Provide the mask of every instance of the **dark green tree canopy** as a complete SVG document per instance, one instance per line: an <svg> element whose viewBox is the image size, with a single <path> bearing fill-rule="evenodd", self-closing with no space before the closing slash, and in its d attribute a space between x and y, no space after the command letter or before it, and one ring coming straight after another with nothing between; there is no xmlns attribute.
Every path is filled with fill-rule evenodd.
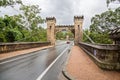
<svg viewBox="0 0 120 80"><path fill-rule="evenodd" d="M85 31L85 32L95 43L108 44L112 43L112 41L109 37L109 31L110 31L119 27L120 27L120 7L116 8L118 9L113 10L109 10L101 14L97 15L94 16L91 20L91 22L90 29ZM85 37L83 37L84 41L87 42L91 42Z"/></svg>
<svg viewBox="0 0 120 80"><path fill-rule="evenodd" d="M41 18L40 14L40 10L38 5L26 5L22 4L22 1L20 0L1 0L0 3L0 7L4 7L9 6L13 7L13 5L20 4L21 4L20 7L20 9L19 10L23 13L21 13L17 15L10 16L8 15L3 16L5 17L0 17L0 42L8 42L23 41L31 42L35 41L33 42L40 41L44 41L48 40L46 38L46 30L40 26L44 21L45 20Z"/></svg>

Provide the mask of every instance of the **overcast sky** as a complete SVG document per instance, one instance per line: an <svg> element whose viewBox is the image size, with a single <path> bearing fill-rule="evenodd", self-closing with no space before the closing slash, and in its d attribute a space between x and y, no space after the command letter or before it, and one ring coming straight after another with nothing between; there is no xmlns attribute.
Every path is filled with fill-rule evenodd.
<svg viewBox="0 0 120 80"><path fill-rule="evenodd" d="M22 0L24 4L35 4L40 5L38 6L42 9L41 12L41 16L44 18L52 16L56 17L57 21L56 25L57 24L73 24L73 17L76 15L84 15L85 19L84 18L83 28L86 29L84 28L89 28L90 22L91 17L95 15L95 14L99 14L106 11L107 9L106 4L106 0ZM6 9L2 8L1 7L2 12L1 10L0 15L1 16L5 14L7 14L12 15L17 13L17 12L9 7L5 8ZM114 6L112 5L111 5L112 7ZM16 8L17 10L17 7Z"/></svg>

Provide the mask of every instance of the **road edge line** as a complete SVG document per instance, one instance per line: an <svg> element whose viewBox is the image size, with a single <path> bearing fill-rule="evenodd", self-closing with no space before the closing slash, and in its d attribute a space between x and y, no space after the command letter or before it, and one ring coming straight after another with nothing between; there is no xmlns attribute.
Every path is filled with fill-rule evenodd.
<svg viewBox="0 0 120 80"><path fill-rule="evenodd" d="M38 53L32 54L30 53L32 53L43 50L51 48L52 47L47 47L49 48L45 48L38 50L34 51L24 54L19 55L12 57L10 57L10 58L11 59L11 60L7 60L7 61L0 62L0 64L0 65L4 64L17 60L25 58L36 54ZM18 57L18 58L14 59L12 59L11 58L16 58L14 57ZM20 56L24 56L23 57L19 57ZM8 58L7 58L4 60L8 59L10 59ZM3 60L0 60L1 61Z"/></svg>
<svg viewBox="0 0 120 80"><path fill-rule="evenodd" d="M67 59L62 70L62 73L65 78L69 80L75 80L75 78L68 73L66 69L66 67L68 63L69 57L70 59L71 52L71 50L68 55Z"/></svg>
<svg viewBox="0 0 120 80"><path fill-rule="evenodd" d="M41 80L43 77L49 70L56 62L64 53L68 48L69 47L65 48L65 50L53 61L42 73L36 80Z"/></svg>

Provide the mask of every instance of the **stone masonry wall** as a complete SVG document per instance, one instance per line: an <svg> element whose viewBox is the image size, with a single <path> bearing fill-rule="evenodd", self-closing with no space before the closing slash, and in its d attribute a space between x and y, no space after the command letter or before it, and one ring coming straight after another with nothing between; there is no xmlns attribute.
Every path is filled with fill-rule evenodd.
<svg viewBox="0 0 120 80"><path fill-rule="evenodd" d="M26 49L30 48L41 47L50 45L50 42L23 42L25 43L21 42L23 43L4 43L0 44L0 53L7 52L12 52L13 51Z"/></svg>

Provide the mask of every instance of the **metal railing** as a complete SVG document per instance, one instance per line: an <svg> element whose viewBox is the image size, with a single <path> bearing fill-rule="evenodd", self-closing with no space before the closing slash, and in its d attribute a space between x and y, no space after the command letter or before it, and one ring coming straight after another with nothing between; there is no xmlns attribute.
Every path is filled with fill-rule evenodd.
<svg viewBox="0 0 120 80"><path fill-rule="evenodd" d="M119 45L105 44L91 44L80 42L79 45L84 51L90 55L98 66L105 69L109 69L112 70L110 69L120 70L120 46Z"/></svg>

